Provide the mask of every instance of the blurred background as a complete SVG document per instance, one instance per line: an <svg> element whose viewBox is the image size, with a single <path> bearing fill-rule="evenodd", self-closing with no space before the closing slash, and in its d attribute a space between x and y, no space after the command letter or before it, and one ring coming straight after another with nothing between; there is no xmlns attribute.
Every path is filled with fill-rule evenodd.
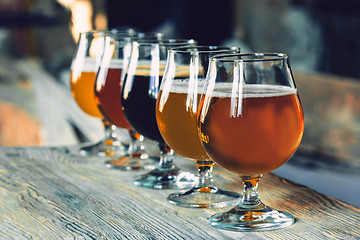
<svg viewBox="0 0 360 240"><path fill-rule="evenodd" d="M360 77L359 59L360 53L359 39L360 35L360 2L355 0L345 0L341 1L329 0L225 0L220 2L213 0L165 0L150 1L144 0L121 1L115 0L0 0L1 54L19 57L36 57L44 60L44 66L54 74L63 68L68 67L80 32L95 29L102 29L127 26L143 32L156 31L163 32L171 37L194 38L201 44L238 44L246 50L259 51L274 51L287 52L291 57L293 67L310 71L318 71L352 77Z"/></svg>
<svg viewBox="0 0 360 240"><path fill-rule="evenodd" d="M227 45L240 47L242 52L256 51L263 52L286 52L290 57L291 64L305 113L305 130L303 140L298 151L292 159L274 173L360 207L360 29L360 1L356 0L198 0L133 0L129 1L119 0L0 0L0 146L50 146L68 145L86 141L95 141L102 138L102 125L100 121L82 113L71 97L69 86L69 70L80 32L96 29L108 29L118 27L130 27L143 32L161 32L172 38L194 38L202 45Z"/></svg>

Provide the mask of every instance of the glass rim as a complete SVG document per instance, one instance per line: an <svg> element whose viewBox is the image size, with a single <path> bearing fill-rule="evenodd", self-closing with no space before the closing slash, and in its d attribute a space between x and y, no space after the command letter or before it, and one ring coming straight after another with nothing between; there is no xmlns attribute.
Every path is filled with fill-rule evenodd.
<svg viewBox="0 0 360 240"><path fill-rule="evenodd" d="M125 27L119 26L121 27L114 27L110 29L109 30L109 31L114 32L128 32L137 33L139 32L134 29L130 27Z"/></svg>
<svg viewBox="0 0 360 240"><path fill-rule="evenodd" d="M191 55L195 55L203 53L214 53L219 52L219 55L221 52L225 52L233 50L234 51L240 51L240 48L232 46L232 47L225 46L207 45L192 45L190 46L186 46L176 47L169 50L169 52L174 53L187 53ZM201 50L196 50L199 49Z"/></svg>
<svg viewBox="0 0 360 240"><path fill-rule="evenodd" d="M258 62L275 61L284 60L288 59L288 55L284 53L270 52L256 52L254 53L236 53L230 54L232 53L226 54L220 54L214 55L211 59L212 61L225 62ZM241 58L243 57L251 57L249 58Z"/></svg>
<svg viewBox="0 0 360 240"><path fill-rule="evenodd" d="M136 37L140 37L139 38L151 36L160 37L165 36L165 34L160 32L137 32L136 35Z"/></svg>
<svg viewBox="0 0 360 240"><path fill-rule="evenodd" d="M128 42L132 42L147 41L155 41L162 40L164 34L159 32L139 32L141 33L136 33L136 34L132 36L130 35L125 36L123 35L112 35L111 37L117 40L116 38L122 39Z"/></svg>
<svg viewBox="0 0 360 240"><path fill-rule="evenodd" d="M127 31L112 29L105 29L103 30L91 30L80 32L79 35L91 35L98 34L101 36L109 36L107 35L115 36L117 35L126 37L124 36L132 37L134 33L136 36L138 33L132 29L130 29Z"/></svg>
<svg viewBox="0 0 360 240"><path fill-rule="evenodd" d="M143 37L135 36L131 36L127 34L110 34L105 37L110 37L111 39L116 41L131 42L136 42L144 40L145 41L155 41L157 40L157 36L149 36ZM161 40L161 38L158 39Z"/></svg>
<svg viewBox="0 0 360 240"><path fill-rule="evenodd" d="M165 34L158 32L136 32L132 34L129 34L125 32L113 32L112 35L113 36L115 37L120 36L120 37L126 35L127 38L129 38L129 40L149 40L147 39L154 40L161 40L162 38Z"/></svg>
<svg viewBox="0 0 360 240"><path fill-rule="evenodd" d="M182 43L186 44L186 43L190 44L194 44L197 42L193 39L183 39L169 38L166 38L162 39L142 39L135 41L133 41L140 45L146 45L150 46L153 45L170 46L174 45L175 46Z"/></svg>
<svg viewBox="0 0 360 240"><path fill-rule="evenodd" d="M88 31L84 31L79 33L79 35L87 35L102 34L110 34L113 32L109 30L90 30Z"/></svg>

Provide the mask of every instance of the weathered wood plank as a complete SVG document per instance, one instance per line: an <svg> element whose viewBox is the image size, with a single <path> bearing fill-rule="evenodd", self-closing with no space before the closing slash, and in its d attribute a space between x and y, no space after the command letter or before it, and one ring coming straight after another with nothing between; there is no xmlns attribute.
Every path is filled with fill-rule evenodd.
<svg viewBox="0 0 360 240"><path fill-rule="evenodd" d="M271 207L290 212L296 217L297 221L293 226L280 230L265 232L236 232L224 231L213 228L208 224L206 218L225 209L190 209L178 207L167 203L166 197L175 190L155 190L145 189L131 185L131 179L144 172L125 172L103 167L104 159L94 158L83 159L69 158L58 152L45 148L0 148L0 239L332 239L358 239L360 235L360 209L325 196L303 186L297 185L270 174L265 175L260 184L259 191L262 200ZM215 171L215 179L221 188L241 191L240 181L237 176L216 166ZM195 171L194 162L177 157L177 164L184 169Z"/></svg>

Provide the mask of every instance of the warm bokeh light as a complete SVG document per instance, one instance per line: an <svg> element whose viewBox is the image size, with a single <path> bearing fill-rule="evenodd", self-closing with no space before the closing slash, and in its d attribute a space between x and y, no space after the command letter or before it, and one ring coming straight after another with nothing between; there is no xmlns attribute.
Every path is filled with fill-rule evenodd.
<svg viewBox="0 0 360 240"><path fill-rule="evenodd" d="M91 30L93 28L91 20L93 10L92 7L91 3L88 1L74 1L72 5L71 4L72 20L73 25L71 27L71 31L76 42L78 41L79 33L82 32Z"/></svg>
<svg viewBox="0 0 360 240"><path fill-rule="evenodd" d="M97 14L96 14L94 22L95 28L96 29L100 30L104 30L107 29L107 18L105 14L106 13L99 13Z"/></svg>
<svg viewBox="0 0 360 240"><path fill-rule="evenodd" d="M94 11L93 6L90 0L58 0L58 2L70 10L72 14L72 24L70 27L74 40L78 43L79 33L82 32L89 31L95 29L107 29L107 19L105 13L97 13L94 19L94 23L92 22Z"/></svg>

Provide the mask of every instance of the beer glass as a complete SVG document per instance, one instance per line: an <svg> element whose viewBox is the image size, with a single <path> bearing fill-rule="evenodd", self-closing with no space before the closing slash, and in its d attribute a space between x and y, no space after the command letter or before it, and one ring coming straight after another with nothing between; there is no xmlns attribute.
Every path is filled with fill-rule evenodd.
<svg viewBox="0 0 360 240"><path fill-rule="evenodd" d="M168 147L160 133L157 125L155 113L156 100L158 96L161 82L166 62L167 52L170 48L195 44L194 40L166 39L153 41L136 41L132 43L132 53L126 75L124 81L121 98L124 114L129 123L135 131L152 140L158 142L160 150L160 161L154 170L133 180L133 184L144 187L156 189L177 188L192 187L196 178L193 174L182 171L173 164L173 150Z"/></svg>
<svg viewBox="0 0 360 240"><path fill-rule="evenodd" d="M150 159L148 155L145 151L145 147L142 143L143 137L132 129L124 115L122 110L121 97L121 91L126 70L129 62L131 51L131 43L136 40L155 39L161 39L163 35L154 33L141 34L136 37L123 37L123 35L113 35L105 37L105 43L104 52L99 70L97 74L95 86L96 103L103 116L110 122L118 127L128 130L131 140L127 153L122 156L115 156L106 161L106 167L115 168L123 170L153 169L155 165L154 161Z"/></svg>
<svg viewBox="0 0 360 240"><path fill-rule="evenodd" d="M214 163L206 153L199 138L197 130L197 113L198 105L203 88L210 57L216 54L225 53L236 53L240 51L236 48L217 46L190 46L174 48L169 51L168 58L156 105L156 117L160 132L165 141L175 152L184 157L195 160L198 171L198 180L194 187L186 191L172 194L168 196L168 202L185 207L200 207L205 208L233 206L238 201L240 194L219 189L215 184L212 175Z"/></svg>
<svg viewBox="0 0 360 240"><path fill-rule="evenodd" d="M301 141L304 128L304 120L302 108L290 67L288 55L280 53L250 53L246 54L227 54L214 56L211 60L199 107L198 120L199 135L206 152L215 162L229 171L240 175L244 186L243 196L237 206L226 212L213 215L209 219L210 224L217 228L238 231L244 231L269 230L286 227L294 223L294 219L291 214L272 209L263 204L258 197L257 189L258 183L263 174L267 173L283 165L295 152Z"/></svg>
<svg viewBox="0 0 360 240"><path fill-rule="evenodd" d="M98 31L81 32L76 53L71 65L70 76L70 83L72 95L79 107L90 116L102 119L105 130L105 135L103 139L97 143L93 144L87 144L84 146L80 147L79 152L74 155L87 156L104 156L118 152L122 152L124 148L116 134L116 126L108 122L103 116L96 105L95 98L94 87L96 76L103 54L105 36L116 33L125 36L130 36L136 33L131 29L126 30Z"/></svg>

